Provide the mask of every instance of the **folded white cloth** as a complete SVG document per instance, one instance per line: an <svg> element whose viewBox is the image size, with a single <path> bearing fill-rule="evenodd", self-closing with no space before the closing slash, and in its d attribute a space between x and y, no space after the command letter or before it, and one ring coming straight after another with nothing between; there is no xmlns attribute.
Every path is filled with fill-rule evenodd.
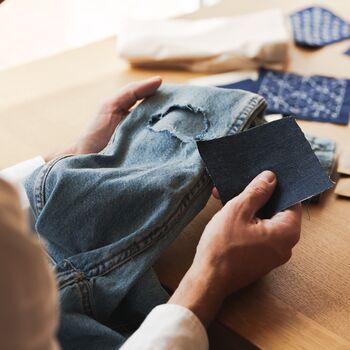
<svg viewBox="0 0 350 350"><path fill-rule="evenodd" d="M289 31L284 17L281 11L277 9L270 10L242 16L207 19L203 20L166 20L150 21L128 20L123 23L118 40L118 48L119 54L134 66L170 68L179 68L193 71L212 72L221 72L239 69L251 69L259 66L282 67L286 61L289 36Z"/></svg>

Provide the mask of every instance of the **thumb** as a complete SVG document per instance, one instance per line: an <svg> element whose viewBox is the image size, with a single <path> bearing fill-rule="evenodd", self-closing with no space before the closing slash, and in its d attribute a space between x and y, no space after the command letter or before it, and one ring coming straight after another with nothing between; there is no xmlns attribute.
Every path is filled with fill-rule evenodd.
<svg viewBox="0 0 350 350"><path fill-rule="evenodd" d="M271 196L276 186L277 182L276 176L273 172L266 170L261 173L251 181L245 189L237 198L241 203L242 214L249 219L253 218L258 210L264 206Z"/></svg>
<svg viewBox="0 0 350 350"><path fill-rule="evenodd" d="M131 83L124 87L119 93L112 101L112 105L117 113L127 114L132 106L133 107L136 102L140 100L150 96L156 92L162 82L161 78L157 76L151 78L137 82Z"/></svg>

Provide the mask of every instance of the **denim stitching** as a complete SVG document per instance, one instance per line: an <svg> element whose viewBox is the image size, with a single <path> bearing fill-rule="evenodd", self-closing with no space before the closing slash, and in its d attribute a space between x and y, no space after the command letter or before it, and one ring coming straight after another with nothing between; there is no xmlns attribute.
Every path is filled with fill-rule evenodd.
<svg viewBox="0 0 350 350"><path fill-rule="evenodd" d="M76 274L80 272L68 259L64 259L62 263L61 262L62 267L67 270L65 270L56 274L57 279L58 283L58 288L60 289L66 286L76 283L76 277L75 279Z"/></svg>
<svg viewBox="0 0 350 350"><path fill-rule="evenodd" d="M68 267L69 266L71 272L74 279L73 283L69 283L72 284L76 284L79 289L81 297L82 306L84 310L85 314L90 315L88 316L94 317L94 314L91 303L92 297L92 293L91 289L89 285L89 281L86 277L85 273L77 269L70 261L66 259L64 262L64 266Z"/></svg>
<svg viewBox="0 0 350 350"><path fill-rule="evenodd" d="M186 196L184 200L180 203L176 212L170 217L168 221L163 224L160 228L155 230L145 237L139 242L134 242L126 249L117 256L112 258L105 261L100 261L98 265L90 269L85 273L91 277L98 275L104 275L108 273L112 270L138 255L158 240L162 238L165 233L168 232L169 226L175 221L182 215L189 205L191 200L196 196L200 194L202 189L211 182L209 177L204 173L199 182L194 186L193 191ZM118 257L121 255L122 259ZM105 266L112 264L111 266Z"/></svg>
<svg viewBox="0 0 350 350"><path fill-rule="evenodd" d="M46 179L53 166L57 164L57 162L65 158L72 156L73 155L66 155L55 159L48 163L41 169L40 174L35 182L34 188L35 206L35 213L38 217L45 204L45 187Z"/></svg>
<svg viewBox="0 0 350 350"><path fill-rule="evenodd" d="M258 103L261 102L261 106L266 109L266 103L262 97L254 97L254 98L249 101L249 102L243 110L239 117L238 117L229 130L229 132L233 131L236 132L241 131L248 126L249 122L252 122L251 118L253 114L256 110L257 104L259 107Z"/></svg>
<svg viewBox="0 0 350 350"><path fill-rule="evenodd" d="M84 273L80 272L79 276L75 276L78 278L77 285L80 291L82 305L83 307L84 313L94 318L95 318L94 315L91 304L91 290L89 287L88 283L89 283L86 279Z"/></svg>
<svg viewBox="0 0 350 350"><path fill-rule="evenodd" d="M177 209L163 225L149 234L138 242L134 242L124 249L118 254L104 261L101 261L96 265L92 267L87 267L84 274L89 278L104 275L127 262L145 250L158 240L162 238L169 228L169 226L181 216L190 204L190 202L194 197L199 195L206 186L212 182L204 171L198 182L194 185L192 190L187 195L179 204ZM255 111L254 109L260 101L265 101L261 98L254 96L240 114L239 116L234 119L232 125L229 130L238 131L244 122L247 122L248 115ZM60 283L60 289L74 283L74 276L72 276L72 271L62 272L57 275L59 277L69 275L65 279L63 283Z"/></svg>
<svg viewBox="0 0 350 350"><path fill-rule="evenodd" d="M194 197L198 196L207 185L211 183L210 179L204 171L199 181L195 185L190 193L181 202L173 215L159 228L155 230L145 237L139 242L134 242L132 243L118 254L104 261L101 261L93 267L87 269L84 274L87 278L90 278L104 275L127 262L148 248L158 240L162 238L164 234L168 231L169 226L181 216L187 208ZM76 282L74 272L76 271L71 262L68 264L73 268L69 271L61 272L57 275L59 285L59 289L61 289ZM68 274L64 281L60 281L60 277ZM66 267L68 265L64 263Z"/></svg>
<svg viewBox="0 0 350 350"><path fill-rule="evenodd" d="M37 178L36 179L34 186L34 199L35 197L34 206L34 211L37 218L41 209L42 209L41 204L41 183L42 183L45 172L48 166L48 164L46 164L41 170Z"/></svg>

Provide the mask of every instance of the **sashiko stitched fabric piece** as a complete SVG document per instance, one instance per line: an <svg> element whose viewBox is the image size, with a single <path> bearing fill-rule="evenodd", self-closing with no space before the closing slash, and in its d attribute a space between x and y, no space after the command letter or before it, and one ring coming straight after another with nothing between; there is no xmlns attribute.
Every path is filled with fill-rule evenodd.
<svg viewBox="0 0 350 350"><path fill-rule="evenodd" d="M322 122L327 122L346 125L348 123L350 108L350 81L346 79L339 79L323 76L316 75L312 76L302 76L295 74L262 69L259 71L259 77L257 81L249 79L234 83L220 86L221 87L233 89L240 89L257 93L265 98L268 104L266 112L271 115L275 113L295 116L300 119L311 120Z"/></svg>
<svg viewBox="0 0 350 350"><path fill-rule="evenodd" d="M350 24L339 17L332 12L325 8L319 7L309 7L294 13L290 17L292 25L295 43L300 46L314 48L318 48L346 39L350 38Z"/></svg>
<svg viewBox="0 0 350 350"><path fill-rule="evenodd" d="M316 75L310 76L301 76L296 74L280 72L262 69L259 74L257 93L261 95L267 100L268 106L267 113L280 113L294 116L302 119L341 124L347 124L348 122L350 107L350 87L349 80Z"/></svg>
<svg viewBox="0 0 350 350"><path fill-rule="evenodd" d="M207 141L197 141L197 147L209 174L220 195L223 205L243 191L246 186L260 173L265 170L271 170L276 174L278 182L275 190L269 201L257 214L260 218L268 218L280 211L331 188L333 184L322 168L309 143L293 118L288 117L280 120L262 125L234 135Z"/></svg>

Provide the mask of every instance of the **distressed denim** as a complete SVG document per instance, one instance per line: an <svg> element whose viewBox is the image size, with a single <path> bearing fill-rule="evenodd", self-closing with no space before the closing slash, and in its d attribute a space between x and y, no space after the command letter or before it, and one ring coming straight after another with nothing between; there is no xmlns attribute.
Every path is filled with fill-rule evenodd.
<svg viewBox="0 0 350 350"><path fill-rule="evenodd" d="M248 92L207 87L164 85L155 95L145 100L119 125L106 149L99 154L69 156L57 159L36 170L27 180L25 185L35 219L36 231L45 244L57 277L60 294L61 316L58 336L63 349L117 349L140 324L153 307L166 301L168 297L152 269L152 265L162 252L205 205L210 195L212 186L197 149L196 141L213 139L236 133L249 127L264 111L266 104L262 97Z"/></svg>

